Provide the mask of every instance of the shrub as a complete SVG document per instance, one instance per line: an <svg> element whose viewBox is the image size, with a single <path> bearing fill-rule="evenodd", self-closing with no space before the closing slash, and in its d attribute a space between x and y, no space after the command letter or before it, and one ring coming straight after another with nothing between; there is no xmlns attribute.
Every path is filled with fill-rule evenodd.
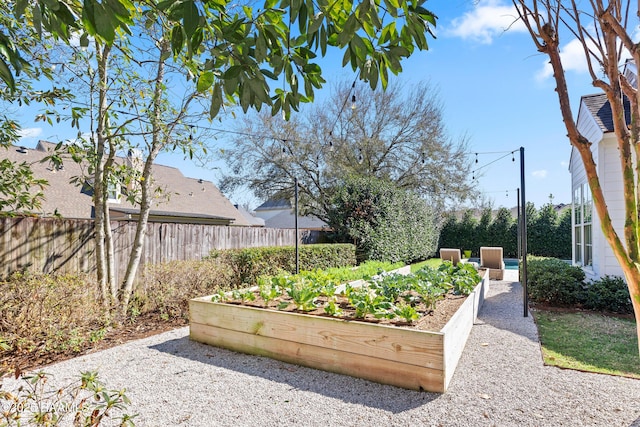
<svg viewBox="0 0 640 427"><path fill-rule="evenodd" d="M510 210L501 207L491 218L491 211L483 210L480 219L476 219L477 212L470 210L465 210L459 220L455 213L449 213L440 234L439 248L452 248L469 249L473 251L473 256L479 256L478 249L482 246L499 246L504 248L504 256L513 258L517 256L517 238L518 232L517 219L513 217ZM538 211L532 203L527 203L526 208L527 215L528 245L528 253L546 257L571 258L571 209L567 209L559 216L552 204L545 204Z"/></svg>
<svg viewBox="0 0 640 427"><path fill-rule="evenodd" d="M579 303L581 299L582 285L585 275L582 269L578 267L572 266L561 260L553 258L545 258L532 256L528 258L527 282L529 298L535 302L557 305L575 305Z"/></svg>
<svg viewBox="0 0 640 427"><path fill-rule="evenodd" d="M36 350L44 353L50 351L80 351L85 343L93 337L98 337L103 334L109 323L109 319L103 316L104 311L99 302L98 287L89 275L56 274L50 275L34 273L15 273L6 281L0 282L0 341L4 342L5 350L20 351L31 351Z"/></svg>
<svg viewBox="0 0 640 427"><path fill-rule="evenodd" d="M153 312L157 312L162 319L188 319L188 300L195 297L206 295L222 290L230 290L234 285L233 270L218 259L208 259L200 261L174 261L167 263L147 266L141 278L137 283L129 307L129 312L133 321L137 315Z"/></svg>
<svg viewBox="0 0 640 427"><path fill-rule="evenodd" d="M633 312L632 303L627 285L621 277L607 275L599 280L586 284L584 288L582 301L584 308L593 310L614 312L615 313L628 314Z"/></svg>
<svg viewBox="0 0 640 427"><path fill-rule="evenodd" d="M233 287L239 287L244 284L254 285L258 277L262 275L277 275L281 273L295 273L295 247L264 247L260 248L250 248L233 250L213 251L207 259L218 259L220 263L229 266L232 272L230 284ZM299 256L300 270L307 270L324 269L332 267L351 266L355 265L355 246L350 244L318 244L314 245L303 245L299 247Z"/></svg>
<svg viewBox="0 0 640 427"><path fill-rule="evenodd" d="M348 179L333 195L327 214L329 223L339 237L345 241L356 241L359 260L374 260L409 263L427 258L435 253L439 234L434 213L424 200L414 193L397 187L392 183L369 177Z"/></svg>

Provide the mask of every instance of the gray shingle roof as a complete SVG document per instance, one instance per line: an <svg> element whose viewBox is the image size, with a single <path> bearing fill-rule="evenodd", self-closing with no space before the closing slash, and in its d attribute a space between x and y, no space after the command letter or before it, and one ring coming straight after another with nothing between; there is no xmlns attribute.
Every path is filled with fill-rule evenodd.
<svg viewBox="0 0 640 427"><path fill-rule="evenodd" d="M209 218L218 220L227 219L233 225L250 225L231 203L212 182L185 177L177 168L157 164L153 166L152 172L155 188L162 190L154 197L152 209L156 214L179 217ZM44 216L50 216L56 213L66 218L89 219L93 217L93 204L91 192L83 191L81 187L69 182L74 177L80 177L84 175L83 167L70 160L65 161L63 170L55 170L48 162L40 163L55 148L55 144L44 141L40 141L35 149L28 149L22 154L19 147L12 146L7 150L0 150L0 158L7 158L14 161L24 161L30 164L35 176L46 179L50 184L44 190L45 197L40 214ZM112 208L133 212L139 209L121 197L120 202L110 204ZM118 162L124 162L125 158L119 157Z"/></svg>
<svg viewBox="0 0 640 427"><path fill-rule="evenodd" d="M605 94L594 94L581 97L583 103L598 125L604 132L613 132L614 130L612 112L610 105ZM628 125L630 122L630 105L626 96L624 102L625 115Z"/></svg>
<svg viewBox="0 0 640 427"><path fill-rule="evenodd" d="M254 210L258 211L269 210L274 210L287 209L291 208L291 204L288 200L284 199L269 199Z"/></svg>
<svg viewBox="0 0 640 427"><path fill-rule="evenodd" d="M266 227L271 228L276 228L291 229L295 228L295 216L293 212L287 210L265 220ZM298 216L298 227L301 229L319 229L328 228L328 225L323 221L313 216Z"/></svg>

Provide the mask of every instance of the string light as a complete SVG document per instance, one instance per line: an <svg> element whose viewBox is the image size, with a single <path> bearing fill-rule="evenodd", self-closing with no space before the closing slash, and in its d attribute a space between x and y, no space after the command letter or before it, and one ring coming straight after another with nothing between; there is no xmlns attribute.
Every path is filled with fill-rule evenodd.
<svg viewBox="0 0 640 427"><path fill-rule="evenodd" d="M358 150L359 154L357 159L358 163L358 164L362 164L364 160L364 157L361 149L359 147Z"/></svg>
<svg viewBox="0 0 640 427"><path fill-rule="evenodd" d="M478 161L478 153L475 153L475 162L477 165Z"/></svg>
<svg viewBox="0 0 640 427"><path fill-rule="evenodd" d="M356 109L356 96L354 93L351 98L351 109L354 110Z"/></svg>

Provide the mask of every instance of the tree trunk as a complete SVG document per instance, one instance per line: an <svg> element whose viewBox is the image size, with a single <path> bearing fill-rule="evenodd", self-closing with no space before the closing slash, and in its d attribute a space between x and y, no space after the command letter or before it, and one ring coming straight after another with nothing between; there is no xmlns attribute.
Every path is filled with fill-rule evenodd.
<svg viewBox="0 0 640 427"><path fill-rule="evenodd" d="M162 39L160 47L157 72L152 103L153 108L152 127L152 140L141 179L141 192L140 215L136 228L136 232L123 283L121 287L121 297L120 308L122 317L126 316L129 302L142 253L145 237L145 233L151 206L152 181L151 176L152 166L154 161L163 145L161 138L163 131L161 124L161 106L164 82L165 62L164 56L169 52L170 46L168 40Z"/></svg>
<svg viewBox="0 0 640 427"><path fill-rule="evenodd" d="M107 101L106 97L107 85L107 64L110 48L107 46L103 46L98 42L96 42L96 53L98 65L99 85L98 123L96 134L91 136L92 141L95 145L95 167L93 179L93 197L95 217L94 227L95 231L97 276L104 304L107 308L111 306L112 300L108 285L109 281L109 270L107 264L105 241L105 208L104 165L103 161L105 148L106 116Z"/></svg>

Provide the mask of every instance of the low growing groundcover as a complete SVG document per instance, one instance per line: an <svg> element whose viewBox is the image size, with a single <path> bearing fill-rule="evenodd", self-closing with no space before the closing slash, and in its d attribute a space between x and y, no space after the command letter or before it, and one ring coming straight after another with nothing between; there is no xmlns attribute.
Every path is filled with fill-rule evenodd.
<svg viewBox="0 0 640 427"><path fill-rule="evenodd" d="M537 323L544 360L546 364L563 368L630 377L640 379L640 366L638 352L638 344L634 320L604 315L599 313L585 312L554 311L541 309L537 309L532 312Z"/></svg>

